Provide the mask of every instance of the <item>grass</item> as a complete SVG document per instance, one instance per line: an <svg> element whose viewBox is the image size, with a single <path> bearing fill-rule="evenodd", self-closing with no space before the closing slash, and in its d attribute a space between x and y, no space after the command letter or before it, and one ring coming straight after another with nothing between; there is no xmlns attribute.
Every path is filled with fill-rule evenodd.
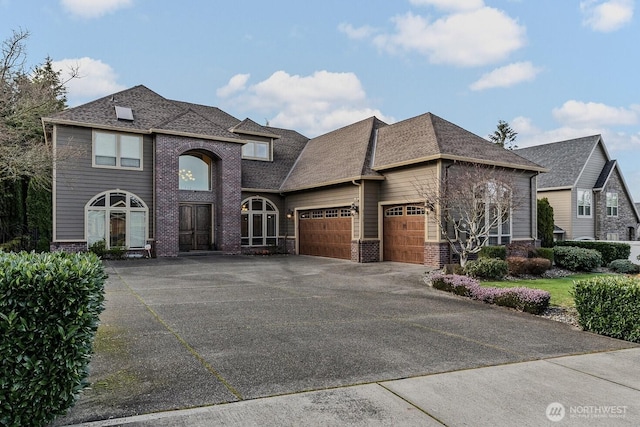
<svg viewBox="0 0 640 427"><path fill-rule="evenodd" d="M502 288L511 287L524 287L548 291L551 295L550 305L568 308L576 306L571 292L573 288L574 281L590 278L596 276L608 275L603 273L582 273L554 279L548 278L501 281L482 281L481 286L490 286Z"/></svg>

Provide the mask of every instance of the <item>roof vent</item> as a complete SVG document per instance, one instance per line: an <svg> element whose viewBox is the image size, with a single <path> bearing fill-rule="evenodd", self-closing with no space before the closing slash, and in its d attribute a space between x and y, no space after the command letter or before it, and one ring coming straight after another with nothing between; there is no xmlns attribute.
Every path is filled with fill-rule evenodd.
<svg viewBox="0 0 640 427"><path fill-rule="evenodd" d="M132 110L128 107L115 106L115 110L117 119L120 120L124 120L133 121L134 119Z"/></svg>

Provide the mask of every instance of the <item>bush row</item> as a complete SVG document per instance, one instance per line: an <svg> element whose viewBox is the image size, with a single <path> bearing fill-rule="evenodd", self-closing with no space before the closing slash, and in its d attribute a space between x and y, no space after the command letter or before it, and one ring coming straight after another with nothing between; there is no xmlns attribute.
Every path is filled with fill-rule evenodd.
<svg viewBox="0 0 640 427"><path fill-rule="evenodd" d="M630 245L626 243L622 243L602 241L560 241L555 244L556 248L560 246L570 246L588 249L597 250L601 255L603 265L607 265L614 260L621 259L628 259L630 255Z"/></svg>
<svg viewBox="0 0 640 427"><path fill-rule="evenodd" d="M50 423L56 415L64 414L73 403L79 392L85 385L92 345L98 323L98 317L103 309L105 273L101 262L95 254L35 253L0 253L0 355L0 426L41 426Z"/></svg>
<svg viewBox="0 0 640 427"><path fill-rule="evenodd" d="M526 275L541 275L551 268L551 261L545 258L530 258L510 256L505 260L494 258L479 258L478 260L470 261L466 264L463 273L475 278L487 280L503 280L508 273L515 276Z"/></svg>
<svg viewBox="0 0 640 427"><path fill-rule="evenodd" d="M534 314L540 314L545 311L549 304L550 298L549 292L541 290L520 287L508 288L482 287L477 280L467 276L437 274L430 277L431 283L434 288L450 292L477 300L492 304L514 308L518 310Z"/></svg>
<svg viewBox="0 0 640 427"><path fill-rule="evenodd" d="M585 330L612 337L640 343L640 280L627 276L601 276L583 280L576 281L573 293L580 326Z"/></svg>

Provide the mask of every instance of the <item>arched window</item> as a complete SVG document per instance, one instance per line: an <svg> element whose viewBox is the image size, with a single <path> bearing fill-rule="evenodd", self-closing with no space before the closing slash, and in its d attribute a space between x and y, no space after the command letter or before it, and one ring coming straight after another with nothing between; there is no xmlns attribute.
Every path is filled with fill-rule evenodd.
<svg viewBox="0 0 640 427"><path fill-rule="evenodd" d="M89 247L99 241L104 240L107 248L121 247L128 248L144 248L147 240L148 226L148 208L142 200L132 193L119 190L110 190L97 195L85 205L85 222L86 226L85 235Z"/></svg>
<svg viewBox="0 0 640 427"><path fill-rule="evenodd" d="M241 205L242 222L241 231L241 244L244 246L265 246L277 244L278 226L278 212L274 205L268 200L264 198L255 196L244 200Z"/></svg>
<svg viewBox="0 0 640 427"><path fill-rule="evenodd" d="M179 156L179 189L182 190L203 191L207 191L211 190L211 159L204 155L197 153L190 153Z"/></svg>

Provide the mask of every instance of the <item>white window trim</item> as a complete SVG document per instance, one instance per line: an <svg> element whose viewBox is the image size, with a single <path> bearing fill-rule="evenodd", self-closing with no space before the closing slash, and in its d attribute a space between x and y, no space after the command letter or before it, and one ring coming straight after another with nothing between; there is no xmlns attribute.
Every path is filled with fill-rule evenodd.
<svg viewBox="0 0 640 427"><path fill-rule="evenodd" d="M279 226L280 216L277 206L270 200L266 198L258 196L254 196L243 200L240 207L247 206L246 210L241 209L241 215L248 215L247 236L241 236L241 239L248 239L248 244L240 244L244 247L258 247L271 246L271 243L267 243L267 239L275 239L275 243L276 245L279 234ZM253 222L251 217L254 213L262 215L262 222L263 236L253 236ZM266 216L270 214L275 215L275 226L274 235L267 235L268 225L267 227L268 217ZM260 200L262 203L263 209L259 210L253 210L253 200ZM262 244L254 244L254 239L258 238L262 238ZM265 210L266 204L270 204L274 210Z"/></svg>
<svg viewBox="0 0 640 427"><path fill-rule="evenodd" d="M494 237L497 241L494 245L505 245L513 241L513 208L509 205L508 217L508 221L500 222L497 224L495 233L490 228L487 233L484 242L485 245L491 245L490 240ZM485 218L491 220L491 205L494 203L501 206L502 200L492 200L491 192L487 191L482 199L482 203L484 204L485 212L484 214ZM493 181L477 185L486 187L490 185L495 186L499 185L502 186L512 194L512 189L506 185ZM509 232L507 233L503 232L504 224L508 222ZM509 198L509 204L511 205L511 195ZM498 211L502 211L502 207L499 207ZM502 241L506 239L509 241Z"/></svg>
<svg viewBox="0 0 640 427"><path fill-rule="evenodd" d="M576 212L577 218L592 218L593 212L593 194L591 190L583 189L578 188L576 192ZM589 206L588 204L589 210L589 214L581 214L579 213L581 197L580 196L581 192L590 195ZM585 207L588 205L582 205Z"/></svg>
<svg viewBox="0 0 640 427"><path fill-rule="evenodd" d="M619 203L618 193L616 192L606 192L606 196L605 194L606 200L606 211L607 217L618 217ZM609 203L610 199L610 195L615 195L615 205L610 205ZM614 208L615 210L615 215L613 212ZM609 212L611 208L611 215Z"/></svg>
<svg viewBox="0 0 640 427"><path fill-rule="evenodd" d="M125 133L111 132L94 129L92 133L92 167L97 168L114 169L143 171L143 151L144 140L142 135ZM116 136L116 166L96 164L96 134L98 133L111 134ZM121 158L120 140L122 135L138 138L140 142L139 151L140 167L120 166Z"/></svg>
<svg viewBox="0 0 640 427"><path fill-rule="evenodd" d="M272 161L273 157L273 141L264 141L248 140L246 144L243 145L242 152L242 159L252 160L267 161ZM255 154L255 144L263 144L267 146L267 157L254 156L244 155L245 148L249 145L253 145Z"/></svg>
<svg viewBox="0 0 640 427"><path fill-rule="evenodd" d="M125 219L127 228L125 246L128 249L143 249L144 245L140 247L134 247L130 245L131 234L130 230L131 224L131 212L145 212L145 226L144 237L145 245L149 238L149 212L147 204L135 194L126 191L114 189L103 192L96 195L87 202L84 209L85 227L85 238L88 247L92 244L89 240L88 236L89 214L90 211L100 211L105 212L105 238L106 248L110 250L109 221L111 211L118 212L125 212L126 216ZM108 206L108 201L110 193L118 193L125 194L126 198L126 206L122 207L120 206L114 207ZM92 206L93 203L103 196L105 197L105 206ZM136 198L144 207L130 207L131 198Z"/></svg>

